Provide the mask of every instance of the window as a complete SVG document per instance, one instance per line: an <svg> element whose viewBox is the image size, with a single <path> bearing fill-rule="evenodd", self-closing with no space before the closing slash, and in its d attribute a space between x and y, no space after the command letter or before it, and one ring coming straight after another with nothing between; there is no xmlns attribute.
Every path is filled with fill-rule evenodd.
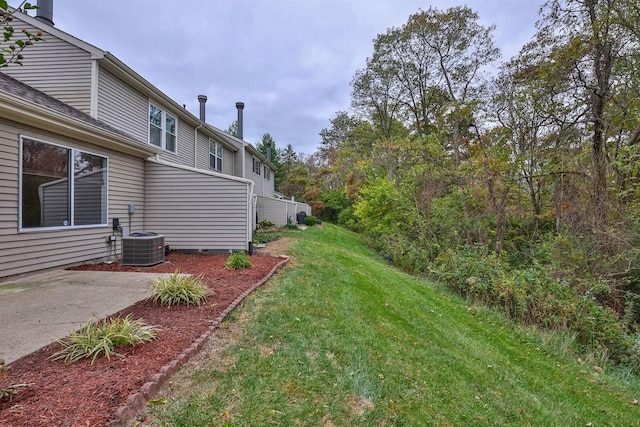
<svg viewBox="0 0 640 427"><path fill-rule="evenodd" d="M257 175L261 175L261 171L262 165L261 161L258 158L254 157L253 158L253 172L257 174Z"/></svg>
<svg viewBox="0 0 640 427"><path fill-rule="evenodd" d="M27 229L97 225L107 225L107 158L82 151L27 138L21 137L21 146L20 229Z"/></svg>
<svg viewBox="0 0 640 427"><path fill-rule="evenodd" d="M149 106L149 143L156 146L175 153L176 151L177 127L177 119L155 105L150 103Z"/></svg>
<svg viewBox="0 0 640 427"><path fill-rule="evenodd" d="M209 167L217 171L222 172L222 161L223 149L221 144L215 142L211 139L209 139Z"/></svg>
<svg viewBox="0 0 640 427"><path fill-rule="evenodd" d="M271 173L271 169L266 165L264 165L264 177L266 180L270 180Z"/></svg>

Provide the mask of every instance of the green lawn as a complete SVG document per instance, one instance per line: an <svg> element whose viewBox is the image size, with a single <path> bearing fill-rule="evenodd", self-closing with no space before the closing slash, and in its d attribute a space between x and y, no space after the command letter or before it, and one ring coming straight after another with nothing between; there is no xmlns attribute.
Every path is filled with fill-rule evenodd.
<svg viewBox="0 0 640 427"><path fill-rule="evenodd" d="M247 299L241 308L234 311L227 322L242 323L239 338L211 363L201 361L198 368L177 375L189 375L186 386L171 393L167 403L150 407L154 425L189 426L495 426L640 426L640 407L631 403L637 396L631 386L614 389L593 366L581 365L567 357L557 357L535 345L527 335L484 309L469 306L428 281L410 276L391 268L359 242L357 235L326 223L323 228L314 228L291 234L293 265ZM222 367L218 359L232 361Z"/></svg>

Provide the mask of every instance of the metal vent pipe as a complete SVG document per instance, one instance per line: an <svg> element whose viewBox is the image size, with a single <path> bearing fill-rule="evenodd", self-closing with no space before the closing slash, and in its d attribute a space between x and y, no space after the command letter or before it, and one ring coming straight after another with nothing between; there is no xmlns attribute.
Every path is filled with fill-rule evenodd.
<svg viewBox="0 0 640 427"><path fill-rule="evenodd" d="M53 17L53 0L38 0L37 3L36 16L35 18L51 26L54 26Z"/></svg>
<svg viewBox="0 0 640 427"><path fill-rule="evenodd" d="M206 113L206 109L205 104L207 100L207 96L203 95L198 95L197 100L198 98L199 104L199 117L202 122L205 122Z"/></svg>
<svg viewBox="0 0 640 427"><path fill-rule="evenodd" d="M236 136L240 139L243 140L243 115L244 103L242 102L237 102L236 105L238 117L237 120L237 125L238 129L237 131L238 135Z"/></svg>

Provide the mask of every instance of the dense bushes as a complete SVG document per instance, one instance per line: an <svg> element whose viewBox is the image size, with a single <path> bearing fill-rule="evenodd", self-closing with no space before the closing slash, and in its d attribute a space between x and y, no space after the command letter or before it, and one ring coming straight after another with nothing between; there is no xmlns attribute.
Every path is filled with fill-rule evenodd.
<svg viewBox="0 0 640 427"><path fill-rule="evenodd" d="M481 247L466 249L460 253L449 250L438 257L434 271L440 279L458 294L471 300L500 308L509 319L529 324L535 324L548 329L569 330L574 333L583 351L604 353L615 363L623 363L639 371L640 351L637 343L638 337L629 332L629 324L613 310L598 303L598 295L610 289L607 284L595 279L587 284L584 279L578 283L572 279L555 277L541 265L522 269L513 269L504 261L492 254L485 254Z"/></svg>

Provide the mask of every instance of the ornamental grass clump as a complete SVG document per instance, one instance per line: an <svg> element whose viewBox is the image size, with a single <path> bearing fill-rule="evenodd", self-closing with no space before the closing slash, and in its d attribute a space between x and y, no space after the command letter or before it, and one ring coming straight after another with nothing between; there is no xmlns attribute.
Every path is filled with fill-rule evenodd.
<svg viewBox="0 0 640 427"><path fill-rule="evenodd" d="M165 306L170 307L176 305L200 305L206 301L209 291L203 280L202 276L194 277L189 274L183 274L176 270L170 277L158 277L153 280L152 284L153 286L152 297L154 301L161 306Z"/></svg>
<svg viewBox="0 0 640 427"><path fill-rule="evenodd" d="M155 340L157 336L158 327L146 325L143 319L132 320L130 314L124 318L113 318L99 322L93 319L65 339L57 340L64 348L50 356L54 360L62 360L66 363L72 363L85 358L91 358L92 364L99 356L103 355L109 359L113 355L125 357L114 350L119 346L132 346L149 342Z"/></svg>
<svg viewBox="0 0 640 427"><path fill-rule="evenodd" d="M248 255L244 252L238 252L231 254L223 266L227 269L237 270L242 269L253 267L253 265Z"/></svg>

